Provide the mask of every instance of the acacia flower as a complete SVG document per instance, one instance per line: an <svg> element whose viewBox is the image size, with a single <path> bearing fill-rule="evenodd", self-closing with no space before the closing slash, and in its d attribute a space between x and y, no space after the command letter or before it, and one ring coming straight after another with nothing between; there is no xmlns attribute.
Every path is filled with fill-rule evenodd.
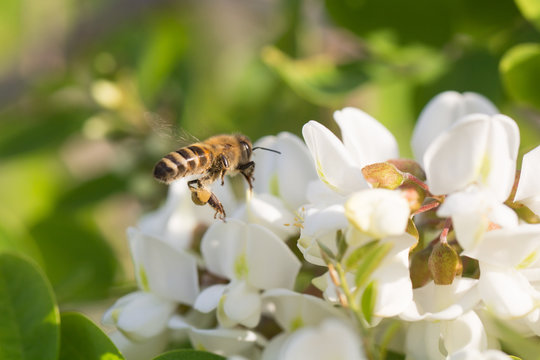
<svg viewBox="0 0 540 360"><path fill-rule="evenodd" d="M212 285L201 292L196 301L194 307L201 312L207 312L217 309L217 318L222 326L231 327L240 324L249 327L254 327L258 324L261 313L261 302L260 291L275 288L283 288L292 289L301 264L285 243L269 230L259 225L247 224L230 218L227 223L217 222L210 227L204 236L201 245L201 250L207 269L212 273L230 280L227 285L220 284Z"/></svg>

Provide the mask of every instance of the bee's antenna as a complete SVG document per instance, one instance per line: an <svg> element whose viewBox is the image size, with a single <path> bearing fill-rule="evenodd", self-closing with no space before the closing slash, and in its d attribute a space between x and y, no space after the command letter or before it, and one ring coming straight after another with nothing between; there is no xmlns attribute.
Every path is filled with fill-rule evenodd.
<svg viewBox="0 0 540 360"><path fill-rule="evenodd" d="M281 154L281 152L276 150L263 147L258 147L260 146L252 148L252 150L261 149L273 152L280 154Z"/></svg>

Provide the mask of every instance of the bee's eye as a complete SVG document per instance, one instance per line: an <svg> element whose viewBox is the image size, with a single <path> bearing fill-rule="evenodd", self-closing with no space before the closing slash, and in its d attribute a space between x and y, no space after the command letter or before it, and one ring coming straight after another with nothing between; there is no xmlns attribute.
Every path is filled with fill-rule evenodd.
<svg viewBox="0 0 540 360"><path fill-rule="evenodd" d="M251 155L251 147L247 143L242 141L241 143L243 151L243 153L247 160L248 159L249 159Z"/></svg>

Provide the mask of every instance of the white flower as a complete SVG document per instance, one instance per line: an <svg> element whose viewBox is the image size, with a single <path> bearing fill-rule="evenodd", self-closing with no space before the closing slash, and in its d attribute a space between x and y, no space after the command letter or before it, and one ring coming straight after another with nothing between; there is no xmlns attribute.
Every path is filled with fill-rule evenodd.
<svg viewBox="0 0 540 360"><path fill-rule="evenodd" d="M525 316L540 305L540 293L530 282L537 283L540 270L538 259L540 252L540 225L531 225L525 224L516 227L493 230L485 234L481 241L472 249L465 251L463 254L478 260L481 274L478 283L479 293L488 309L505 318Z"/></svg>
<svg viewBox="0 0 540 360"><path fill-rule="evenodd" d="M230 327L239 323L249 327L255 327L259 321L261 310L260 290L265 290L275 288L292 288L301 264L283 241L270 231L258 225L246 224L231 218L227 223L219 222L210 227L204 236L201 245L202 254L208 269L212 273L226 278L232 281L227 285L213 285L203 291L197 299L194 307L203 312L208 312L217 308L218 319L223 326Z"/></svg>
<svg viewBox="0 0 540 360"><path fill-rule="evenodd" d="M540 181L539 183L540 175L540 145L523 156L522 167L518 185L515 196L514 201L524 204L536 214L540 215Z"/></svg>
<svg viewBox="0 0 540 360"><path fill-rule="evenodd" d="M198 329L192 328L189 332L190 341L194 348L199 350L208 351L224 356L242 356L251 359L258 359L260 352L256 346L265 344L265 340L253 331L240 329Z"/></svg>
<svg viewBox="0 0 540 360"><path fill-rule="evenodd" d="M126 360L146 360L154 358L166 350L169 339L166 333L164 333L141 342L134 342L127 338L119 331L115 331L108 335L115 345L120 351Z"/></svg>
<svg viewBox="0 0 540 360"><path fill-rule="evenodd" d="M282 201L285 208L294 211L307 202L306 193L307 184L317 178L314 166L313 167L309 152L306 146L296 135L286 132L282 132L275 136L267 136L260 139L254 143L253 147L263 147L279 151L282 154L277 154L269 151L259 150L254 151L253 158L256 163L254 174L255 179L254 184L254 192L257 194L270 194Z"/></svg>
<svg viewBox="0 0 540 360"><path fill-rule="evenodd" d="M427 320L431 321L452 320L471 310L480 303L481 299L476 286L478 280L456 277L451 285L437 285L432 281L422 287L413 290L414 298L405 311L400 314L400 318L407 321L414 321Z"/></svg>
<svg viewBox="0 0 540 360"><path fill-rule="evenodd" d="M317 242L320 242L335 253L336 251L336 231L348 228L348 222L345 216L345 210L343 204L335 204L328 206L323 206L319 208L314 206L307 206L303 213L304 219L301 230L301 234L297 244L298 247L307 261L316 265L324 266L326 265L322 257L320 248Z"/></svg>
<svg viewBox="0 0 540 360"><path fill-rule="evenodd" d="M413 133L411 144L415 158L423 165L424 153L434 139L448 129L458 120L466 115L477 113L492 115L499 113L496 107L487 99L479 94L471 92L466 92L462 94L454 91L447 91L437 95L425 106L420 115Z"/></svg>
<svg viewBox="0 0 540 360"><path fill-rule="evenodd" d="M194 256L176 248L161 240L144 234L135 228L129 228L127 233L135 269L138 286L142 291L129 294L121 298L104 314L103 322L116 326L129 339L140 342L157 336L165 330L169 320L179 303L189 305L193 304L199 292L198 278L196 260Z"/></svg>
<svg viewBox="0 0 540 360"><path fill-rule="evenodd" d="M343 321L347 321L344 313L329 303L319 298L310 295L297 293L286 289L272 289L264 292L263 297L264 305L267 312L273 316L275 320L285 332L293 332L303 327L316 326L322 323L325 319L338 318Z"/></svg>
<svg viewBox="0 0 540 360"><path fill-rule="evenodd" d="M492 196L499 202L504 202L510 193L513 183L519 143L519 130L515 122L509 117L502 115L491 116L480 114L474 114L465 117L458 121L446 132L436 138L425 152L424 161L427 180L430 190L434 194L449 194L463 190L472 183L490 190Z"/></svg>
<svg viewBox="0 0 540 360"><path fill-rule="evenodd" d="M350 222L359 230L375 239L379 239L387 236L400 235L405 232L410 213L410 209L407 200L400 195L399 191L395 191L384 189L371 189L358 192L352 195L345 204L345 214Z"/></svg>
<svg viewBox="0 0 540 360"><path fill-rule="evenodd" d="M509 356L503 352L499 350L489 349L491 350L480 351L476 349L467 348L449 355L446 359L449 360L511 360L515 358Z"/></svg>
<svg viewBox="0 0 540 360"><path fill-rule="evenodd" d="M197 261L194 256L184 251L173 247L167 243L153 237L145 234L135 228L129 228L128 233L129 243L136 273L136 278L140 289L147 292L151 292L163 299L185 304L192 305L198 295L199 291L197 268Z"/></svg>
<svg viewBox="0 0 540 360"><path fill-rule="evenodd" d="M136 342L142 342L155 337L161 334L165 331L169 319L175 311L177 304L171 301L162 299L151 293L145 292L136 292L127 295L121 298L104 314L103 319L104 324L116 326L123 335L130 340Z"/></svg>
<svg viewBox="0 0 540 360"><path fill-rule="evenodd" d="M278 359L283 360L316 360L339 359L356 360L367 359L363 352L361 339L359 334L354 331L346 324L336 319L327 319L320 325L316 327L305 327L295 332L285 340L281 348Z"/></svg>
<svg viewBox="0 0 540 360"><path fill-rule="evenodd" d="M519 141L519 131L515 122L504 115L489 116L480 114L473 114L459 120L447 131L434 140L425 153L424 160L428 186L433 194L450 194L437 212L440 217L452 217L458 241L463 248L468 249L480 240L487 229L490 221L501 226L514 226L518 220L511 210L503 204L509 195L513 184Z"/></svg>
<svg viewBox="0 0 540 360"><path fill-rule="evenodd" d="M373 163L385 161L398 156L397 142L391 133L382 125L369 115L355 108L346 108L333 114L341 130L343 143L329 130L322 125L315 121L311 121L303 126L303 136L313 158L318 176L323 183L339 194L349 194L369 187L362 174L361 169L365 166Z"/></svg>
<svg viewBox="0 0 540 360"><path fill-rule="evenodd" d="M460 351L483 351L487 349L487 338L483 324L477 314L473 311L470 311L453 320L439 321L440 322L423 321L412 323L407 330L406 341L406 359L445 359L446 354L450 354Z"/></svg>

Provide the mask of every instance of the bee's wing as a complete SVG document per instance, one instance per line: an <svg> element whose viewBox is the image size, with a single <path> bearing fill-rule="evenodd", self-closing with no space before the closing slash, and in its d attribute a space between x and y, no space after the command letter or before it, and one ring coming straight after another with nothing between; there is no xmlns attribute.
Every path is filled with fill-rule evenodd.
<svg viewBox="0 0 540 360"><path fill-rule="evenodd" d="M164 117L159 114L151 112L145 112L144 115L145 120L148 124L154 134L155 134L159 137L168 141L173 142L180 146L185 146L201 141L184 129L177 126L173 121L165 119Z"/></svg>

